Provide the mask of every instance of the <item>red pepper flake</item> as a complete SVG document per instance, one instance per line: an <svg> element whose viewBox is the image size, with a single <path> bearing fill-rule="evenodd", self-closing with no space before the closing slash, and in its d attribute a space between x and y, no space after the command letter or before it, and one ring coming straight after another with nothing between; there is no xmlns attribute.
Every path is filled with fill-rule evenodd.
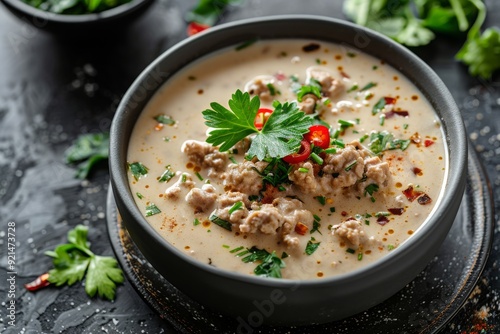
<svg viewBox="0 0 500 334"><path fill-rule="evenodd" d="M284 81L286 79L286 75L284 73L280 72L276 73L275 73L274 77L279 81Z"/></svg>
<svg viewBox="0 0 500 334"><path fill-rule="evenodd" d="M345 217L345 215L346 217L348 213L346 211L342 211L341 214L341 215Z"/></svg>
<svg viewBox="0 0 500 334"><path fill-rule="evenodd" d="M384 225L388 223L389 221L389 219L385 216L379 216L377 219L377 223L383 226Z"/></svg>
<svg viewBox="0 0 500 334"><path fill-rule="evenodd" d="M196 22L191 22L188 24L187 31L188 36L192 36L200 32L209 28L210 28L210 26Z"/></svg>
<svg viewBox="0 0 500 334"><path fill-rule="evenodd" d="M410 202L412 202L416 199L423 194L423 192L417 191L410 185L408 188L402 191L403 193Z"/></svg>
<svg viewBox="0 0 500 334"><path fill-rule="evenodd" d="M412 170L414 174L418 176L422 176L423 174L423 173L422 169L418 168L419 167L414 167Z"/></svg>
<svg viewBox="0 0 500 334"><path fill-rule="evenodd" d="M310 43L310 44L303 46L302 49L305 52L311 52L319 49L320 47L320 45L316 43Z"/></svg>
<svg viewBox="0 0 500 334"><path fill-rule="evenodd" d="M49 275L50 274L46 273L40 276L33 281L29 283L25 284L25 288L29 291L36 291L49 285L51 283L48 281Z"/></svg>
<svg viewBox="0 0 500 334"><path fill-rule="evenodd" d="M434 141L429 139L426 139L424 142L424 146L427 147L428 147L434 144Z"/></svg>
<svg viewBox="0 0 500 334"><path fill-rule="evenodd" d="M396 215L402 215L404 211L404 208L389 208L388 210L391 214Z"/></svg>
<svg viewBox="0 0 500 334"><path fill-rule="evenodd" d="M396 111L391 111L384 113L386 119L389 119L393 117L394 116L407 117L409 116L409 112L408 111L398 110L394 110Z"/></svg>
<svg viewBox="0 0 500 334"><path fill-rule="evenodd" d="M417 200L419 204L424 205L428 204L432 202L431 198L426 194L424 194L420 196Z"/></svg>
<svg viewBox="0 0 500 334"><path fill-rule="evenodd" d="M340 75L344 78L350 79L350 76L346 73L344 71L340 71Z"/></svg>
<svg viewBox="0 0 500 334"><path fill-rule="evenodd" d="M384 97L386 105L394 105L396 103L397 99L393 97Z"/></svg>
<svg viewBox="0 0 500 334"><path fill-rule="evenodd" d="M417 145L418 146L420 146L421 140L421 138L417 131L416 133L413 134L410 138L411 142Z"/></svg>
<svg viewBox="0 0 500 334"><path fill-rule="evenodd" d="M295 226L295 232L301 235L305 235L307 232L309 228L304 224L302 222L298 222Z"/></svg>

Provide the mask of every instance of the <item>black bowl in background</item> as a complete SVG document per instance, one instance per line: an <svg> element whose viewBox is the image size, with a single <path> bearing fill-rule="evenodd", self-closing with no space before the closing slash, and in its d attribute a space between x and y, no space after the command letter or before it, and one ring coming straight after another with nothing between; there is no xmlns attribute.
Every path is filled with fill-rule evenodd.
<svg viewBox="0 0 500 334"><path fill-rule="evenodd" d="M59 14L41 10L31 6L20 0L0 0L15 16L37 28L56 33L61 36L87 37L92 38L92 34L98 33L101 35L117 31L123 28L125 24L128 24L141 14L152 4L154 0L132 0L129 2L107 10L98 13L73 15Z"/></svg>

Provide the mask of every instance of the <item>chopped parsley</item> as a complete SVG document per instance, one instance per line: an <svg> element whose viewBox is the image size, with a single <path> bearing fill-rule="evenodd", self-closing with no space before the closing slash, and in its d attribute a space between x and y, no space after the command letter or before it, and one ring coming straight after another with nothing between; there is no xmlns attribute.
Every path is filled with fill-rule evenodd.
<svg viewBox="0 0 500 334"><path fill-rule="evenodd" d="M146 206L146 209L145 216L148 217L161 213L161 210L153 203L149 204L151 205Z"/></svg>
<svg viewBox="0 0 500 334"><path fill-rule="evenodd" d="M148 174L148 170L149 170L146 166L139 162L135 162L133 163L129 163L128 166L135 180L139 180L140 177Z"/></svg>
<svg viewBox="0 0 500 334"><path fill-rule="evenodd" d="M308 255L312 255L317 249L320 245L322 243L316 241L314 237L311 237L311 238L307 243L305 250L305 253Z"/></svg>
<svg viewBox="0 0 500 334"><path fill-rule="evenodd" d="M154 118L158 123L167 125L171 125L175 124L175 122L170 116L162 114L155 116Z"/></svg>
<svg viewBox="0 0 500 334"><path fill-rule="evenodd" d="M408 138L408 140L398 139L394 139L394 136L390 133L386 131L380 132L372 132L370 136L370 141L369 145L368 145L370 149L374 154L378 154L384 151L397 149L406 150L411 142Z"/></svg>
<svg viewBox="0 0 500 334"><path fill-rule="evenodd" d="M218 217L217 215L213 214L211 214L211 215L209 218L210 221L219 226L229 231L232 231L232 227L231 223Z"/></svg>
<svg viewBox="0 0 500 334"><path fill-rule="evenodd" d="M326 197L324 196L315 196L317 197L313 197L322 205L325 205L326 203Z"/></svg>
<svg viewBox="0 0 500 334"><path fill-rule="evenodd" d="M195 218L193 222L193 225L196 226L201 224L201 223L198 218Z"/></svg>
<svg viewBox="0 0 500 334"><path fill-rule="evenodd" d="M158 180L160 182L168 182L175 176L175 172L172 171L170 165L168 165L165 167L166 169L163 173Z"/></svg>
<svg viewBox="0 0 500 334"><path fill-rule="evenodd" d="M374 199L373 194L379 190L379 186L377 184L373 183L365 187L364 192L364 196L366 197L367 193L370 197L370 200L373 202L375 202L375 197Z"/></svg>
<svg viewBox="0 0 500 334"><path fill-rule="evenodd" d="M258 276L278 278L282 278L281 269L286 266L284 261L277 256L274 251L270 253L264 249L260 249L255 246L247 250L249 254L242 258L242 261L245 263L260 261L261 263L254 269L254 273Z"/></svg>
<svg viewBox="0 0 500 334"><path fill-rule="evenodd" d="M360 92L362 92L374 87L378 85L376 84L378 83L370 82L369 83L365 85L365 86L360 89Z"/></svg>

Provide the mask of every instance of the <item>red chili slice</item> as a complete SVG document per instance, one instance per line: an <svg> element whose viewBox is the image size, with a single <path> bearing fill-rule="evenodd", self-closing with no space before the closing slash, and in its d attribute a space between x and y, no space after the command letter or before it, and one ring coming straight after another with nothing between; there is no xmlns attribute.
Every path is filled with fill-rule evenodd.
<svg viewBox="0 0 500 334"><path fill-rule="evenodd" d="M50 274L46 273L40 276L33 281L25 284L25 288L29 291L36 291L49 285L51 283L48 281L49 275Z"/></svg>
<svg viewBox="0 0 500 334"><path fill-rule="evenodd" d="M188 36L191 36L196 34L200 32L209 28L211 26L196 22L191 22L188 24L187 31Z"/></svg>
<svg viewBox="0 0 500 334"><path fill-rule="evenodd" d="M306 160L310 155L311 151L311 147L310 143L306 140L302 140L301 143L298 153L294 153L284 157L283 160L288 163L291 164L295 164Z"/></svg>
<svg viewBox="0 0 500 334"><path fill-rule="evenodd" d="M309 132L308 133L304 135L304 139L306 140L315 146L318 147L325 149L329 147L330 145L330 137L329 130L326 126L322 125L314 125L309 128Z"/></svg>
<svg viewBox="0 0 500 334"><path fill-rule="evenodd" d="M434 144L434 142L435 141L431 140L428 139L424 141L424 146L427 147L428 147Z"/></svg>
<svg viewBox="0 0 500 334"><path fill-rule="evenodd" d="M257 113L254 122L254 126L259 130L261 130L269 118L273 110L265 108L260 108Z"/></svg>

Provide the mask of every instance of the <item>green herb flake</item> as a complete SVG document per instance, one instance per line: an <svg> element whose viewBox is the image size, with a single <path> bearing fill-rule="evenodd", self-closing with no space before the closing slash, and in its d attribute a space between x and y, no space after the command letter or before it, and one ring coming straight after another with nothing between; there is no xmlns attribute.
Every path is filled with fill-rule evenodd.
<svg viewBox="0 0 500 334"><path fill-rule="evenodd" d="M175 176L175 172L172 171L170 165L168 165L165 167L166 169L163 173L158 180L160 182L168 182Z"/></svg>
<svg viewBox="0 0 500 334"><path fill-rule="evenodd" d="M336 208L334 207L330 207L329 209L331 213L335 213L336 212Z"/></svg>
<svg viewBox="0 0 500 334"><path fill-rule="evenodd" d="M242 246L240 246L238 247L231 250L230 249L230 253L236 253L242 250L243 249L245 248Z"/></svg>
<svg viewBox="0 0 500 334"><path fill-rule="evenodd" d="M360 93L361 92L365 91L369 89L377 86L377 83L373 82L369 82L369 83L365 85L365 86L360 89Z"/></svg>
<svg viewBox="0 0 500 334"><path fill-rule="evenodd" d="M323 165L324 162L323 159L314 152L312 152L310 156L310 157L313 161L319 165Z"/></svg>
<svg viewBox="0 0 500 334"><path fill-rule="evenodd" d="M229 156L229 160L234 164L238 164L237 160L232 156Z"/></svg>
<svg viewBox="0 0 500 334"><path fill-rule="evenodd" d="M229 231L232 231L232 224L229 222L220 218L214 214L211 214L211 216L209 218L210 221L219 226Z"/></svg>
<svg viewBox="0 0 500 334"><path fill-rule="evenodd" d="M193 225L196 226L200 225L201 223L198 218L195 218L193 222Z"/></svg>
<svg viewBox="0 0 500 334"><path fill-rule="evenodd" d="M142 200L144 197L141 193L137 192L136 191L136 196L140 199Z"/></svg>
<svg viewBox="0 0 500 334"><path fill-rule="evenodd" d="M241 259L245 263L260 261L261 263L254 269L254 273L258 276L278 278L282 278L281 269L285 267L285 262L277 256L276 256L275 252L271 253L268 252L264 249L259 249L255 246L248 250L250 254Z"/></svg>
<svg viewBox="0 0 500 334"><path fill-rule="evenodd" d="M305 250L305 252L307 255L311 255L317 250L321 243L322 242L316 242L315 238L311 237L311 238L307 243Z"/></svg>
<svg viewBox="0 0 500 334"><path fill-rule="evenodd" d="M147 206L146 205L146 209L145 216L148 217L161 213L161 210L153 203Z"/></svg>
<svg viewBox="0 0 500 334"><path fill-rule="evenodd" d="M407 123L403 124L403 129L406 129L404 130L408 129L409 124L405 124Z"/></svg>
<svg viewBox="0 0 500 334"><path fill-rule="evenodd" d="M166 125L174 125L175 123L175 122L170 116L162 114L155 116L154 118L158 123Z"/></svg>
<svg viewBox="0 0 500 334"><path fill-rule="evenodd" d="M230 215L234 212L243 208L243 202L241 201L237 201L239 202L234 203L232 207L228 210L229 215Z"/></svg>
<svg viewBox="0 0 500 334"><path fill-rule="evenodd" d="M351 58L353 58L357 56L357 54L353 52L347 52L346 55Z"/></svg>
<svg viewBox="0 0 500 334"><path fill-rule="evenodd" d="M282 252L281 259L285 259L286 258L290 256L286 253L286 252Z"/></svg>
<svg viewBox="0 0 500 334"><path fill-rule="evenodd" d="M358 90L359 86L356 84L354 84L354 85L350 87L347 91L347 93L348 93Z"/></svg>
<svg viewBox="0 0 500 334"><path fill-rule="evenodd" d="M355 160L352 162L343 169L348 172L349 171L357 164L357 160Z"/></svg>
<svg viewBox="0 0 500 334"><path fill-rule="evenodd" d="M199 172L195 172L195 174L200 181L203 181L204 179Z"/></svg>
<svg viewBox="0 0 500 334"><path fill-rule="evenodd" d="M309 171L309 169L304 167L300 167L299 169L298 167L298 171L302 173L308 173Z"/></svg>
<svg viewBox="0 0 500 334"><path fill-rule="evenodd" d="M223 244L222 246L223 248L227 248L227 249L231 247L228 245Z"/></svg>
<svg viewBox="0 0 500 334"><path fill-rule="evenodd" d="M346 251L347 253L354 254L355 252L355 250L351 248L347 248Z"/></svg>
<svg viewBox="0 0 500 334"><path fill-rule="evenodd" d="M315 196L317 197L313 197L322 205L325 205L326 203L326 197L324 196Z"/></svg>
<svg viewBox="0 0 500 334"><path fill-rule="evenodd" d="M235 50L238 51L242 50L256 43L257 42L257 38L256 38L244 42L235 47Z"/></svg>
<svg viewBox="0 0 500 334"><path fill-rule="evenodd" d="M358 253L357 257L358 261L362 261L363 257L363 253Z"/></svg>
<svg viewBox="0 0 500 334"><path fill-rule="evenodd" d="M377 70L378 68L378 66L377 65L373 65L372 68L372 70Z"/></svg>
<svg viewBox="0 0 500 334"><path fill-rule="evenodd" d="M335 154L337 153L337 149L335 148L327 148L329 149L324 149L326 150L322 151L328 154Z"/></svg>
<svg viewBox="0 0 500 334"><path fill-rule="evenodd" d="M383 111L387 103L385 97L381 97L373 107L372 110L372 115L375 115Z"/></svg>
<svg viewBox="0 0 500 334"><path fill-rule="evenodd" d="M394 247L396 246L389 244L391 245L387 245L387 249L390 251L396 248Z"/></svg>
<svg viewBox="0 0 500 334"><path fill-rule="evenodd" d="M148 171L149 169L141 163L139 162L135 162L133 163L129 163L128 165L129 169L131 172L136 181L140 179L139 178L148 174Z"/></svg>
<svg viewBox="0 0 500 334"><path fill-rule="evenodd" d="M271 96L275 96L277 93L277 91L275 87L272 83L268 83L266 86L268 89Z"/></svg>
<svg viewBox="0 0 500 334"><path fill-rule="evenodd" d="M374 198L373 194L379 190L379 186L377 184L373 183L365 187L364 191L364 195L366 198L367 194L369 195L372 202L375 202L375 198Z"/></svg>

